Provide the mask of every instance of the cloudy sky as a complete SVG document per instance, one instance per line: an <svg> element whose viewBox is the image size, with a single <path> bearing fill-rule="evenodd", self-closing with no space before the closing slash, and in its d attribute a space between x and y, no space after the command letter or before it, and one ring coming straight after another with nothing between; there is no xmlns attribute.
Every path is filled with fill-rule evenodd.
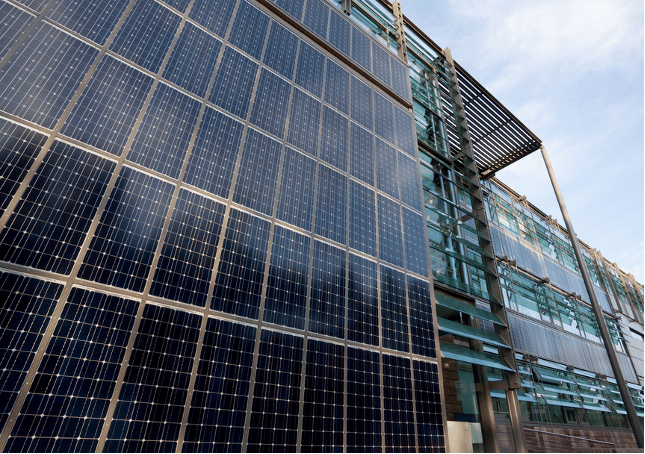
<svg viewBox="0 0 645 454"><path fill-rule="evenodd" d="M576 233L581 240L601 251L604 257L644 283L644 125L643 2L638 0L550 0L528 1L490 0L401 0L403 12L442 48L449 46L455 59L542 140L548 152ZM539 150L495 175L541 209L564 223Z"/></svg>

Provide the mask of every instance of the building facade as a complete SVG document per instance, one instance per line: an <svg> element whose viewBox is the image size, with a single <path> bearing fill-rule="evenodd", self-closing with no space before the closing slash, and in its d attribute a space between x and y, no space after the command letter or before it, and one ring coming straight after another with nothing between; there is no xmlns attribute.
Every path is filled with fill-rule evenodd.
<svg viewBox="0 0 645 454"><path fill-rule="evenodd" d="M0 451L129 452L387 451L432 452L464 448L492 451L519 450L549 427L599 427L623 436L629 427L596 331L563 230L493 177L494 172L539 148L541 142L444 51L403 16L398 2L347 0L125 0L91 3L78 0L0 0L0 253L0 359ZM643 286L588 248L589 259L625 374L643 416Z"/></svg>

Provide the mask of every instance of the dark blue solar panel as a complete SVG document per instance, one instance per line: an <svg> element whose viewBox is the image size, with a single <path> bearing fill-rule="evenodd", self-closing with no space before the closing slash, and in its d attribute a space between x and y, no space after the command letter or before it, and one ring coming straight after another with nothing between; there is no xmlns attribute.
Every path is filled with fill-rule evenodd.
<svg viewBox="0 0 645 454"><path fill-rule="evenodd" d="M350 179L349 208L349 246L372 256L376 256L376 209L375 194L373 190Z"/></svg>
<svg viewBox="0 0 645 454"><path fill-rule="evenodd" d="M387 98L376 92L374 96L375 125L374 129L377 134L392 144L395 144L395 134L393 110L393 104Z"/></svg>
<svg viewBox="0 0 645 454"><path fill-rule="evenodd" d="M273 238L273 246L271 252L271 264L269 272L264 311L264 321L271 323L288 326L304 330L307 284L308 265L310 250L310 237L298 233L280 226L276 225Z"/></svg>
<svg viewBox="0 0 645 454"><path fill-rule="evenodd" d="M390 56L391 63L392 79L392 85L393 89L405 99L410 100L410 84L407 65L403 64L394 56Z"/></svg>
<svg viewBox="0 0 645 454"><path fill-rule="evenodd" d="M263 329L261 337L249 429L247 451L252 452L278 451L291 452L296 451L297 437L297 431L299 407L301 375L302 371L303 337Z"/></svg>
<svg viewBox="0 0 645 454"><path fill-rule="evenodd" d="M348 347L347 352L348 361L347 370L347 452L382 452L381 401L379 356L377 352L364 350Z"/></svg>
<svg viewBox="0 0 645 454"><path fill-rule="evenodd" d="M341 14L332 9L330 19L330 25L329 42L336 48L348 57L350 56L350 33L351 25Z"/></svg>
<svg viewBox="0 0 645 454"><path fill-rule="evenodd" d="M390 72L390 54L380 45L373 41L372 44L372 57L373 71L374 75L388 86L392 86L392 82Z"/></svg>
<svg viewBox="0 0 645 454"><path fill-rule="evenodd" d="M104 45L113 29L125 10L129 2L128 0L117 0L106 3L89 2L82 0L56 0L47 13L47 17L91 40L101 45Z"/></svg>
<svg viewBox="0 0 645 454"><path fill-rule="evenodd" d="M152 78L125 64L107 55L102 60L72 111L61 131L65 135L69 136L115 155L120 155L135 123L136 119L153 82Z"/></svg>
<svg viewBox="0 0 645 454"><path fill-rule="evenodd" d="M178 91L163 83L159 83L142 120L127 157L131 161L173 178L178 178L180 173L201 107L201 103L193 98Z"/></svg>
<svg viewBox="0 0 645 454"><path fill-rule="evenodd" d="M325 58L323 54L304 41L301 41L295 79L295 83L320 98L322 95Z"/></svg>
<svg viewBox="0 0 645 454"><path fill-rule="evenodd" d="M150 294L168 299L204 307L206 302L219 236L226 206L182 188L178 196L159 259L150 291Z"/></svg>
<svg viewBox="0 0 645 454"><path fill-rule="evenodd" d="M345 305L345 289L346 255L344 250L323 242L315 241L314 243L311 285L311 294L308 330L312 332L339 338L344 338Z"/></svg>
<svg viewBox="0 0 645 454"><path fill-rule="evenodd" d="M9 273L0 272L0 301L2 301L2 310L0 314L0 372L0 430L3 428L30 367L35 354L39 347L44 332L63 289L63 285Z"/></svg>
<svg viewBox="0 0 645 454"><path fill-rule="evenodd" d="M382 356L383 366L383 393L386 452L400 452L407 453L416 451L414 416L410 359L397 356L384 355Z"/></svg>
<svg viewBox="0 0 645 454"><path fill-rule="evenodd" d="M269 21L269 17L246 1L243 0L238 7L234 24L229 36L229 42L259 61L261 56L268 28Z"/></svg>
<svg viewBox="0 0 645 454"><path fill-rule="evenodd" d="M261 73L250 121L254 125L282 139L284 134L291 83L263 68Z"/></svg>
<svg viewBox="0 0 645 454"><path fill-rule="evenodd" d="M300 1L288 0L271 0L278 6L285 11L298 20L301 20L303 11L304 2Z"/></svg>
<svg viewBox="0 0 645 454"><path fill-rule="evenodd" d="M441 406L440 385L437 368L437 364L413 360L414 370L414 376L415 398L419 452L443 452L445 448L443 432L443 422Z"/></svg>
<svg viewBox="0 0 645 454"><path fill-rule="evenodd" d="M200 97L205 96L222 43L218 40L189 22L186 22L163 74L164 78L193 93Z"/></svg>
<svg viewBox="0 0 645 454"><path fill-rule="evenodd" d="M425 232L425 221L421 215L403 207L403 221L405 242L406 260L406 266L408 270L424 276L428 276L427 251Z"/></svg>
<svg viewBox="0 0 645 454"><path fill-rule="evenodd" d="M3 19L2 27L0 30L0 61L17 41L28 27L34 21L35 17L28 13L6 2L0 3L0 15Z"/></svg>
<svg viewBox="0 0 645 454"><path fill-rule="evenodd" d="M272 216L282 147L281 143L249 127L247 134L235 188L233 201L270 216Z"/></svg>
<svg viewBox="0 0 645 454"><path fill-rule="evenodd" d="M312 220L315 184L315 175L316 161L290 148L287 148L285 154L279 200L277 210L277 218L289 223L310 231L312 227Z"/></svg>
<svg viewBox="0 0 645 454"><path fill-rule="evenodd" d="M6 447L7 451L74 452L90 452L95 450L122 363L139 304L138 302L78 288L73 288L56 327L22 408Z"/></svg>
<svg viewBox="0 0 645 454"><path fill-rule="evenodd" d="M325 101L345 114L349 114L349 90L350 86L349 81L349 72L328 58L327 63L325 89Z"/></svg>
<svg viewBox="0 0 645 454"><path fill-rule="evenodd" d="M55 141L26 190L4 229L0 233L0 260L6 261L62 274L70 273L90 225L96 213L116 164L93 154L63 143Z"/></svg>
<svg viewBox="0 0 645 454"><path fill-rule="evenodd" d="M395 106L394 110L395 114L395 119L397 142L397 146L411 156L416 156L416 135L414 127L414 123L411 115L410 114Z"/></svg>
<svg viewBox="0 0 645 454"><path fill-rule="evenodd" d="M43 8L50 1L46 0L21 0L17 2L30 8L38 12L40 12Z"/></svg>
<svg viewBox="0 0 645 454"><path fill-rule="evenodd" d="M373 128L372 90L369 86L365 84L358 79L352 76L351 79L351 100L352 104L351 109L351 117L360 124L369 129Z"/></svg>
<svg viewBox="0 0 645 454"><path fill-rule="evenodd" d="M406 294L405 277L403 273L387 267L381 266L381 310L383 347L406 352L409 352L408 323L406 300Z"/></svg>
<svg viewBox="0 0 645 454"><path fill-rule="evenodd" d="M211 309L229 313L254 319L258 319L269 236L270 223L263 219L235 209L231 209L221 255L211 303Z"/></svg>
<svg viewBox="0 0 645 454"><path fill-rule="evenodd" d="M328 23L329 11L330 9L324 1L320 0L308 0L304 17L304 24L312 30L316 34L325 39L327 39L328 31Z"/></svg>
<svg viewBox="0 0 645 454"><path fill-rule="evenodd" d="M181 17L153 0L139 0L132 9L111 45L109 49L153 73L157 73L171 44L177 29L181 21Z"/></svg>
<svg viewBox="0 0 645 454"><path fill-rule="evenodd" d="M349 120L329 107L325 106L323 110L323 115L321 139L320 154L321 159L341 170L346 171L348 159L348 136Z"/></svg>
<svg viewBox="0 0 645 454"><path fill-rule="evenodd" d="M428 281L420 279L414 276L408 275L408 295L410 310L410 324L412 351L415 354L433 358L436 357L433 322L430 292L430 287Z"/></svg>
<svg viewBox="0 0 645 454"><path fill-rule="evenodd" d="M214 83L212 91L210 95L210 101L237 116L246 119L256 76L259 65L255 62L232 48L227 47L222 58Z"/></svg>
<svg viewBox="0 0 645 454"><path fill-rule="evenodd" d="M223 38L229 25L234 8L238 0L195 0L190 12L189 17L219 36Z"/></svg>
<svg viewBox="0 0 645 454"><path fill-rule="evenodd" d="M401 201L411 207L418 211L422 211L422 200L420 183L419 178L419 167L416 161L401 153L398 153L398 162L399 178L401 193Z"/></svg>
<svg viewBox="0 0 645 454"><path fill-rule="evenodd" d="M0 118L0 216L2 216L12 197L30 168L46 140L46 136L12 123Z"/></svg>
<svg viewBox="0 0 645 454"><path fill-rule="evenodd" d="M6 63L0 76L0 110L4 111L38 124L46 128L53 129L93 61L98 54L98 50L42 21ZM73 61L73 65L68 64Z"/></svg>
<svg viewBox="0 0 645 454"><path fill-rule="evenodd" d="M378 346L379 341L378 304L377 263L349 253L348 276L348 299L347 303L348 309L347 322L348 340L356 342Z"/></svg>
<svg viewBox="0 0 645 454"><path fill-rule="evenodd" d="M376 153L376 176L377 188L396 198L399 198L399 183L396 170L397 166L397 153L395 148L378 138L375 139Z"/></svg>
<svg viewBox="0 0 645 454"><path fill-rule="evenodd" d="M181 13L185 13L187 7L190 2L190 0L164 0L165 3L170 6L176 9Z"/></svg>
<svg viewBox="0 0 645 454"><path fill-rule="evenodd" d="M362 67L371 72L371 52L370 54L371 41L357 26L352 24L352 47L351 58Z"/></svg>
<svg viewBox="0 0 645 454"><path fill-rule="evenodd" d="M380 259L403 268L403 247L401 226L400 205L393 201L379 194L378 197L378 224L379 246L379 255Z"/></svg>
<svg viewBox="0 0 645 454"><path fill-rule="evenodd" d="M174 187L172 185L127 167L123 167L113 189L78 274L80 278L135 291L142 292L145 286L153 257L161 232Z"/></svg>
<svg viewBox="0 0 645 454"><path fill-rule="evenodd" d="M194 144L184 178L184 182L225 198L228 196L243 130L243 124L207 106Z"/></svg>
<svg viewBox="0 0 645 454"><path fill-rule="evenodd" d="M290 115L289 124L289 131L287 137L287 141L291 144L308 153L315 156L317 151L322 103L299 89L294 89L292 104Z"/></svg>
<svg viewBox="0 0 645 454"><path fill-rule="evenodd" d="M318 192L316 208L316 212L315 233L342 244L346 244L347 196L347 178L346 176L320 164L318 178Z"/></svg>
<svg viewBox="0 0 645 454"><path fill-rule="evenodd" d="M148 304L144 310L112 421L103 452L170 452L174 451L181 426L181 422L202 319L199 315L169 308Z"/></svg>
<svg viewBox="0 0 645 454"><path fill-rule="evenodd" d="M265 65L274 70L288 79L292 78L297 53L298 37L274 20L272 23L266 50L263 59Z"/></svg>
<svg viewBox="0 0 645 454"><path fill-rule="evenodd" d="M307 351L302 428L302 452L343 452L343 428L344 360L344 347L341 345L309 339Z"/></svg>
<svg viewBox="0 0 645 454"><path fill-rule="evenodd" d="M256 327L209 318L207 324L185 435L182 452L242 452L242 443L256 332Z"/></svg>
<svg viewBox="0 0 645 454"><path fill-rule="evenodd" d="M350 171L351 175L361 180L370 185L374 185L375 164L374 163L374 138L371 133L352 122L351 125L351 144L350 148L351 156Z"/></svg>

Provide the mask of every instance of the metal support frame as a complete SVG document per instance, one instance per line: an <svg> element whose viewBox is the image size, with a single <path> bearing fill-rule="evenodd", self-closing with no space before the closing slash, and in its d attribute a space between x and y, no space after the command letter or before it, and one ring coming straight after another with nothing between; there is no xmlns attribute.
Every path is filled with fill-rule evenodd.
<svg viewBox="0 0 645 454"><path fill-rule="evenodd" d="M394 0L392 4L392 9L395 20L394 26L395 28L397 44L398 44L398 55L407 63L407 49L406 42L403 16L399 0Z"/></svg>
<svg viewBox="0 0 645 454"><path fill-rule="evenodd" d="M559 205L566 225L576 258L579 264L581 273L588 293L591 300L593 311L600 329L601 334L619 389L638 447L643 450L643 428L633 405L633 403L619 365L616 353L600 307L596 297L586 264L582 255L576 234L573 229L563 198L547 153L545 147L541 146L542 155Z"/></svg>

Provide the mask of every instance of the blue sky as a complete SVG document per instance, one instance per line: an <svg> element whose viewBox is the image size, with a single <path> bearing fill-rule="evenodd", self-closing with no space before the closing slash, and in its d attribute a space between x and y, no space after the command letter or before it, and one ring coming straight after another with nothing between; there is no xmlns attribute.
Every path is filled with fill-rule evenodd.
<svg viewBox="0 0 645 454"><path fill-rule="evenodd" d="M449 46L455 59L530 129L541 139L548 152L576 233L581 240L602 252L603 256L644 283L644 125L643 2L635 0L543 0L539 1L475 0L401 0L403 12L442 48ZM541 155L539 150L497 173L498 178L564 225Z"/></svg>

